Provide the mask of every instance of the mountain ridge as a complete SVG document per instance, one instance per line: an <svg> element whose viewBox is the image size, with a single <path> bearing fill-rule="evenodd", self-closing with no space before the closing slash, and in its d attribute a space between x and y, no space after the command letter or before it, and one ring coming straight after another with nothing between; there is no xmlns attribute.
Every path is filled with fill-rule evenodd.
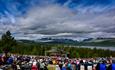
<svg viewBox="0 0 115 70"><path fill-rule="evenodd" d="M45 43L58 44L64 44L75 45L88 46L115 46L115 38L95 38L97 39L92 38L84 39L83 41L79 41L70 39L62 39L48 38L41 38L43 39L38 39L34 41L35 40L18 40L18 41L26 43Z"/></svg>

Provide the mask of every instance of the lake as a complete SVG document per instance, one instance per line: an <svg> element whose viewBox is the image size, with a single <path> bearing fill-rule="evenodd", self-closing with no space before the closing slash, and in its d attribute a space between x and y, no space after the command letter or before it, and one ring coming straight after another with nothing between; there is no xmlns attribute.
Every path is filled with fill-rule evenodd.
<svg viewBox="0 0 115 70"><path fill-rule="evenodd" d="M85 48L89 48L94 49L95 48L99 49L103 49L107 50L108 49L112 51L115 51L115 47L111 46L81 46L79 47Z"/></svg>
<svg viewBox="0 0 115 70"><path fill-rule="evenodd" d="M112 51L115 51L115 47L113 46L70 46L68 47L73 47L84 48L88 48L92 49L96 48L97 49L101 49L108 50L108 49Z"/></svg>

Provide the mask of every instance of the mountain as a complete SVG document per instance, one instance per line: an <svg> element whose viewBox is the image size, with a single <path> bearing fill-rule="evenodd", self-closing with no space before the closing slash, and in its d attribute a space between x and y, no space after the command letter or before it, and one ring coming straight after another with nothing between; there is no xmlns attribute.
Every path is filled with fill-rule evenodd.
<svg viewBox="0 0 115 70"><path fill-rule="evenodd" d="M94 38L96 39L92 38L88 38L90 39L87 39L81 42L80 44L84 45L88 45L99 46L115 46L115 38Z"/></svg>
<svg viewBox="0 0 115 70"><path fill-rule="evenodd" d="M115 46L115 38L94 38L96 39L92 38L84 39L83 41L79 41L70 39L63 39L49 38L44 38L40 39L35 40L37 41L27 40L19 40L19 42L27 43L31 43L29 44L34 43L44 43L57 44L67 44L72 45L85 46Z"/></svg>
<svg viewBox="0 0 115 70"><path fill-rule="evenodd" d="M70 39L64 39L52 38L41 38L43 39L38 39L37 42L41 42L50 43L55 43L66 44L70 44L77 43L77 41Z"/></svg>

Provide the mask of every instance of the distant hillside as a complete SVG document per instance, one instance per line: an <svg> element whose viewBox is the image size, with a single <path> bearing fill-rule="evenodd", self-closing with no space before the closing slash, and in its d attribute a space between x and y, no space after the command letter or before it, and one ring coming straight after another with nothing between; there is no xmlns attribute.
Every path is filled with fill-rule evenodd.
<svg viewBox="0 0 115 70"><path fill-rule="evenodd" d="M94 38L87 40L85 40L79 43L81 45L88 45L101 46L115 46L115 38L99 38L93 39Z"/></svg>
<svg viewBox="0 0 115 70"><path fill-rule="evenodd" d="M35 41L27 40L19 40L19 42L28 43L44 43L57 44L65 44L74 45L87 46L115 46L115 39L113 38L100 38L92 39L94 38L84 39L84 40L79 42L79 41L74 40L70 39L59 39L45 38L41 38L43 39L39 39Z"/></svg>

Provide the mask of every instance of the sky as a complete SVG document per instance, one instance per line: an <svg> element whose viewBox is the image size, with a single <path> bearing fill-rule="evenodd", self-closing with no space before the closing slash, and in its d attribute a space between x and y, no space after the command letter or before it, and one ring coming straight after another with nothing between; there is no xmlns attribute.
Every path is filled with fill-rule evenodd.
<svg viewBox="0 0 115 70"><path fill-rule="evenodd" d="M81 40L85 38L95 38L99 37L110 38L115 38L115 0L0 0L0 36L8 30L10 30L13 35L17 39L25 39L34 40L46 37L59 38L65 38L77 40Z"/></svg>

